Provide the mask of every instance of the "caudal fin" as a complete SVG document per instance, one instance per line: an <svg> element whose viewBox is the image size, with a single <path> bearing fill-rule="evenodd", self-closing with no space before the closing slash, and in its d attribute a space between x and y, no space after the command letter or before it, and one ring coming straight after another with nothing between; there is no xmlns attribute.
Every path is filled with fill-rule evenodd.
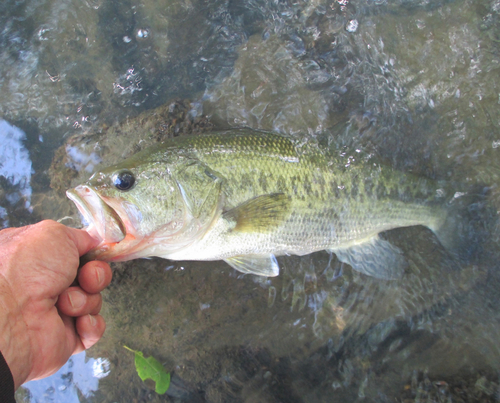
<svg viewBox="0 0 500 403"><path fill-rule="evenodd" d="M441 244L450 252L457 254L460 258L468 260L472 259L481 253L481 247L490 234L496 219L496 211L489 207L487 201L487 196L489 192L489 188L485 187L477 187L466 193L457 192L447 204L444 213L446 215L440 226L433 230Z"/></svg>

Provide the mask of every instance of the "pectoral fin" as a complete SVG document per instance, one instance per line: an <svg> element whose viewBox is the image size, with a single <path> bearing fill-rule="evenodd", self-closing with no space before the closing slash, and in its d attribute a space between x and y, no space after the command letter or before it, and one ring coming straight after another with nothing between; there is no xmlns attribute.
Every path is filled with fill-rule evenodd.
<svg viewBox="0 0 500 403"><path fill-rule="evenodd" d="M400 249L386 241L376 236L362 243L346 248L336 248L331 250L341 262L349 264L353 269L362 273L379 279L392 280L401 278L407 263Z"/></svg>
<svg viewBox="0 0 500 403"><path fill-rule="evenodd" d="M274 277L279 275L279 265L274 255L271 254L267 255L247 255L235 256L230 258L224 259L230 266L239 271L246 274L251 274L268 277Z"/></svg>
<svg viewBox="0 0 500 403"><path fill-rule="evenodd" d="M275 194L264 195L256 197L224 213L223 218L229 221L234 221L235 225L232 231L249 232L266 232L276 227L288 218L290 211L290 201L287 195L280 193L273 193Z"/></svg>

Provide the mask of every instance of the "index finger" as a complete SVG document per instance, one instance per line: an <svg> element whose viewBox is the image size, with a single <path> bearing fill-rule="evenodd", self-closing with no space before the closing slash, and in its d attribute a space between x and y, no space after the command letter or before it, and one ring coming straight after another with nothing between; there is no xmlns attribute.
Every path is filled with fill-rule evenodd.
<svg viewBox="0 0 500 403"><path fill-rule="evenodd" d="M89 293L99 293L106 287L110 284L112 277L112 272L110 267L108 263L101 261L91 261L82 266L78 274L78 283L82 289Z"/></svg>

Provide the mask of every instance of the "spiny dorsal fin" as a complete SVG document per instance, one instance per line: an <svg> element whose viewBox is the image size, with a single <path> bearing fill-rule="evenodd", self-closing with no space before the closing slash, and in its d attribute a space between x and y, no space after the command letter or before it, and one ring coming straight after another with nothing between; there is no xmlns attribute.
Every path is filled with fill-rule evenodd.
<svg viewBox="0 0 500 403"><path fill-rule="evenodd" d="M287 219L290 213L290 199L283 193L276 193L272 194L259 196L241 204L223 214L223 218L229 221L234 221L235 225L232 231L249 232L266 232L274 228Z"/></svg>
<svg viewBox="0 0 500 403"><path fill-rule="evenodd" d="M268 277L274 277L279 275L279 266L275 257L273 254L265 255L247 255L235 256L230 258L224 259L234 269L246 274L251 274Z"/></svg>

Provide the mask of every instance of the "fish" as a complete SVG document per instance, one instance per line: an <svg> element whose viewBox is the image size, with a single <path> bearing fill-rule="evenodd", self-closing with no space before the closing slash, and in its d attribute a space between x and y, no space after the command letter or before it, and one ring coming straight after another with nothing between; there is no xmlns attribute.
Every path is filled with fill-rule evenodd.
<svg viewBox="0 0 500 403"><path fill-rule="evenodd" d="M68 198L74 202L88 224L86 230L101 243L88 253L87 258L107 261L124 261L138 258L159 257L176 261L208 261L223 260L239 272L269 277L277 276L280 270L276 257L287 255L301 256L324 250L335 254L339 260L359 272L376 278L388 280L401 278L407 264L401 250L379 235L394 228L420 225L429 228L445 248L456 248L459 222L450 206L457 195L450 196L439 181L421 177L375 163L356 154L346 155L345 151L322 147L314 141L305 141L274 133L240 128L194 136L185 136L171 139L142 151L119 163L96 171L87 182L67 191Z"/></svg>

